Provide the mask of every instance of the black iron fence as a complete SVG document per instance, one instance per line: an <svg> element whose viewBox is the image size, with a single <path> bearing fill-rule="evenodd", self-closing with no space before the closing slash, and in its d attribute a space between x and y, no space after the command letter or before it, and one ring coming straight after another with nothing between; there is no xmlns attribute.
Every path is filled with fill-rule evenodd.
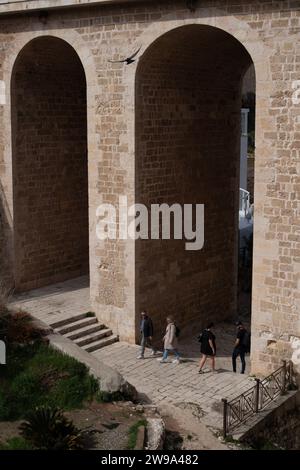
<svg viewBox="0 0 300 470"><path fill-rule="evenodd" d="M223 434L224 438L231 432L237 429L240 425L245 423L248 419L256 414L267 406L279 396L285 394L287 390L292 388L293 384L293 375L292 362L283 361L283 365L274 372L262 380L258 379L255 379L255 385L237 397L230 401L223 399Z"/></svg>

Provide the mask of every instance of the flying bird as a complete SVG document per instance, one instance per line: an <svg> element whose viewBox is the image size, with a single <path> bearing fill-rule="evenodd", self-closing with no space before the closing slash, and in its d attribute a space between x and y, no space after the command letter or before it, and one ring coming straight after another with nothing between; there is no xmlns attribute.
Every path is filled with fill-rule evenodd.
<svg viewBox="0 0 300 470"><path fill-rule="evenodd" d="M135 62L134 56L135 58L136 56L139 52L141 48L140 46L139 49L133 54L129 57L125 59L121 60L114 61L110 60L108 61L111 63L126 63L126 65L128 65L134 62Z"/></svg>

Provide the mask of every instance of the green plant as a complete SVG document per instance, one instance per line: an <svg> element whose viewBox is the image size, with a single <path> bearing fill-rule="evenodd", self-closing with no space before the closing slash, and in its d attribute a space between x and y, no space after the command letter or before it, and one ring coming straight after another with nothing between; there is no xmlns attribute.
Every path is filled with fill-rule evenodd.
<svg viewBox="0 0 300 470"><path fill-rule="evenodd" d="M72 422L66 418L60 410L43 407L41 407L32 412L28 416L27 421L21 424L20 427L21 434L28 443L40 450L74 450L82 448L82 438L81 431L76 428Z"/></svg>
<svg viewBox="0 0 300 470"><path fill-rule="evenodd" d="M20 312L1 311L3 312L0 318L0 330L1 336L5 338L8 344L27 344L31 342L41 338L42 336L41 330L34 325L33 320L31 316L25 312L19 311Z"/></svg>
<svg viewBox="0 0 300 470"><path fill-rule="evenodd" d="M7 440L5 444L0 443L0 450L32 450L33 448L26 440L20 437L15 437Z"/></svg>
<svg viewBox="0 0 300 470"><path fill-rule="evenodd" d="M86 316L87 318L94 317L96 316L94 312L89 311L89 312L86 313Z"/></svg>
<svg viewBox="0 0 300 470"><path fill-rule="evenodd" d="M135 448L137 440L138 429L143 426L146 427L147 423L148 422L144 419L137 421L135 424L130 427L129 431L129 435L127 447L129 450L133 450Z"/></svg>
<svg viewBox="0 0 300 470"><path fill-rule="evenodd" d="M224 439L224 441L227 443L231 443L236 444L239 442L235 439L234 439L232 435L227 435Z"/></svg>
<svg viewBox="0 0 300 470"><path fill-rule="evenodd" d="M96 396L96 400L100 403L109 403L115 401L124 401L124 398L121 392L114 392L112 393L99 390Z"/></svg>
<svg viewBox="0 0 300 470"><path fill-rule="evenodd" d="M68 377L59 381L52 387L50 396L46 402L53 406L58 406L64 409L71 409L80 408L82 404L85 399L91 399L98 390L98 383L94 377L87 375L80 380L78 376Z"/></svg>
<svg viewBox="0 0 300 470"><path fill-rule="evenodd" d="M87 366L43 343L37 342L23 346L18 345L8 348L7 358L9 366L4 369L0 382L0 420L12 420L25 418L27 413L40 406L51 406L66 410L82 408L84 401L93 399L99 388L98 381L90 375Z"/></svg>

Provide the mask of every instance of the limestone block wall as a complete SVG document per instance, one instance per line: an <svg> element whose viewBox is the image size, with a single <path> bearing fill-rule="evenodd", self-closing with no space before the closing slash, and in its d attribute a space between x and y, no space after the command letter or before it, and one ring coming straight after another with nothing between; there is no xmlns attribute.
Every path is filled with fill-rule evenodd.
<svg viewBox="0 0 300 470"><path fill-rule="evenodd" d="M144 55L138 66L136 85L136 199L146 205L150 212L152 204L205 204L205 240L203 250L187 251L185 247L186 240L144 240L136 243L136 309L148 309L159 333L164 330L166 315L173 315L181 328L192 321L197 321L199 332L210 320L219 321L236 316L236 290L237 274L236 270L239 179L241 84L243 74L252 59L240 44L224 32L205 26L193 25L171 31L155 42Z"/></svg>
<svg viewBox="0 0 300 470"><path fill-rule="evenodd" d="M136 198L136 188L143 193L146 186L138 187L138 172L143 175L143 167L136 167L138 144L135 126L139 105L135 86L136 74L150 46L163 35L177 28L190 25L205 25L217 28L233 36L250 54L255 67L257 105L256 114L255 221L254 246L252 332L252 355L253 373L266 373L275 368L283 357L296 359L298 339L300 335L300 308L299 279L300 275L299 164L300 134L298 82L300 78L300 13L298 0L227 0L202 0L195 12L190 12L182 1L157 1L149 2L75 8L56 11L51 10L46 18L30 12L21 16L0 16L0 78L6 86L5 104L0 105L0 167L2 210L1 220L7 229L1 232L1 240L5 239L5 245L1 244L3 279L10 277L13 249L14 216L12 168L15 157L12 151L11 131L10 82L15 61L21 49L33 38L49 35L63 39L75 49L83 65L87 80L89 207L89 230L91 293L93 307L99 316L116 330L124 340L135 341L137 283L135 243L131 241L121 240L101 242L96 237L96 209L101 201L116 202L120 194L127 194L131 204ZM206 92L208 97L222 75L226 83L228 68L216 70ZM139 48L138 60L129 66L108 61L125 58ZM189 168L184 168L183 162L176 153L176 159L169 160L172 168L189 175ZM168 179L174 197L175 180L171 173ZM193 113L186 109L187 121L192 118ZM186 58L184 65L190 71L189 62ZM182 272L194 276L189 268ZM199 103L200 97L196 90L195 100ZM195 297L191 296L191 304L195 306ZM185 264L180 256L179 267ZM168 259L165 266L169 271L170 265ZM184 50L194 49L194 43ZM159 265L159 271L163 272L163 265ZM212 111L216 104L212 101Z"/></svg>
<svg viewBox="0 0 300 470"><path fill-rule="evenodd" d="M88 273L88 203L87 158L86 87L83 68L75 52L70 46L58 39L46 37L29 43L20 54L14 68L12 80L12 127L14 210L14 226L15 288L21 290L33 288Z"/></svg>

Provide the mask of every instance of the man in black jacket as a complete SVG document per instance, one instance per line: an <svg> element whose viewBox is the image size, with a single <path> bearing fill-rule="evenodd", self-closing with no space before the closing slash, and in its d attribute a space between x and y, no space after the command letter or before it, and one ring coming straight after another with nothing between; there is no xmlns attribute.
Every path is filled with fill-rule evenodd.
<svg viewBox="0 0 300 470"><path fill-rule="evenodd" d="M151 355L154 356L156 352L156 351L152 344L153 332L153 324L151 319L145 311L144 310L141 314L140 333L141 331L141 349L140 354L137 359L143 359L144 357L145 347L147 346L151 347L152 351Z"/></svg>
<svg viewBox="0 0 300 470"><path fill-rule="evenodd" d="M237 322L236 321L237 330L236 339L233 352L232 355L232 360L233 372L236 372L236 361L238 356L240 356L242 367L241 373L244 374L246 366L245 356L247 351L246 352L246 347L244 344L244 338L247 332L247 331L241 321Z"/></svg>

